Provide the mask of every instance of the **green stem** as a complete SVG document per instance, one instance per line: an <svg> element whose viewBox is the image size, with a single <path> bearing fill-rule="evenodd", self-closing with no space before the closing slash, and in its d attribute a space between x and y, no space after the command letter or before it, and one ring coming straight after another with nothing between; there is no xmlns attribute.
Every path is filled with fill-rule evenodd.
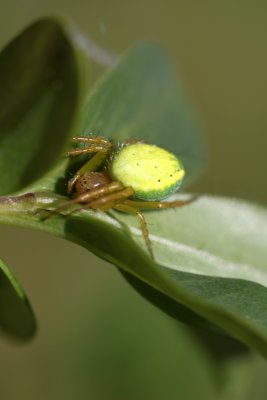
<svg viewBox="0 0 267 400"><path fill-rule="evenodd" d="M52 192L44 191L43 192L27 193L22 195L14 196L4 196L0 197L0 214L17 213L33 213L41 209L49 209L57 207L61 201L66 199L59 196Z"/></svg>

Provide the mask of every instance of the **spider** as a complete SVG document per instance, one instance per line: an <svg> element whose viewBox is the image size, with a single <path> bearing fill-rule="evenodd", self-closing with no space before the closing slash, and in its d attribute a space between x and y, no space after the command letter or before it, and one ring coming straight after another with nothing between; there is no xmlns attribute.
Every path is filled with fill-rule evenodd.
<svg viewBox="0 0 267 400"><path fill-rule="evenodd" d="M141 209L157 209L179 207L188 204L191 200L162 201L178 190L184 177L185 171L181 162L171 153L155 145L147 144L142 141L130 139L117 146L111 141L101 136L80 136L72 138L72 142L85 144L86 146L72 149L66 152L66 156L74 156L84 154L92 154L92 156L76 173L67 183L67 194L73 198L63 204L50 213L56 213L72 204L78 204L82 206L75 210L87 209L100 210L104 212L114 209L137 217L147 249L151 257L154 258L148 228Z"/></svg>

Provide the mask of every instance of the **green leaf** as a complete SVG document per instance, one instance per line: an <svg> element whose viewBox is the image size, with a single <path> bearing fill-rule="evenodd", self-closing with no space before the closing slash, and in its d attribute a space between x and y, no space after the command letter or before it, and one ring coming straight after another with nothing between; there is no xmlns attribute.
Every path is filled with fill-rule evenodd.
<svg viewBox="0 0 267 400"><path fill-rule="evenodd" d="M101 227L94 214L90 214L88 221L81 217L67 218L65 228L66 236L84 245L109 261L117 265L167 296L171 299L171 314L201 325L200 316L205 318L244 343L254 346L267 356L267 314L265 305L267 300L267 272L265 262L267 255L266 241L267 235L267 211L262 208L238 201L207 197L203 197L181 209L147 212L146 217L156 258L156 265L140 248L145 248L143 239L138 228L138 223L126 215L116 213L116 218L128 228L122 229L112 220L102 218ZM138 249L126 234L129 230L137 241ZM178 306L175 314L173 300L184 306ZM191 310L186 316L185 307ZM164 308L169 308L168 301Z"/></svg>
<svg viewBox="0 0 267 400"><path fill-rule="evenodd" d="M187 183L194 179L200 172L204 157L204 148L195 117L188 100L185 96L181 83L177 81L177 74L165 53L158 47L150 44L141 44L132 48L120 59L118 63L108 70L100 81L94 87L89 94L82 108L76 132L80 135L99 134L118 142L131 138L139 138L168 149L181 159L186 169ZM48 177L34 185L33 189L51 189L53 185L62 187L56 183L62 179L62 170L66 169L66 164L62 161L61 166L53 171ZM73 159L68 165L66 178L77 169L77 159ZM59 193L63 192L57 189Z"/></svg>
<svg viewBox="0 0 267 400"><path fill-rule="evenodd" d="M243 342L258 349L263 355L267 356L267 314L265 305L267 300L265 259L267 255L266 243L267 227L267 211L263 208L243 202L210 197L201 197L193 203L182 208L147 212L146 215L156 259L156 264L147 253L141 233L134 218L120 213L112 212L112 216L92 211L83 211L79 214L66 217L55 216L41 222L39 216L29 212L23 215L10 205L6 205L4 212L0 214L0 221L4 223L26 226L48 232L82 245L99 256L117 266L127 273L144 283L142 290L148 298L177 319L214 329L217 327ZM49 202L57 198L45 198L35 198L36 203L28 201L28 211L41 207L42 202L49 207Z"/></svg>
<svg viewBox="0 0 267 400"><path fill-rule="evenodd" d="M184 163L187 175L187 181L195 174L199 172L203 156L203 147L195 117L184 94L181 82L177 82L177 74L165 53L159 47L149 44L143 44L136 46L127 52L117 65L105 74L103 78L95 87L89 96L83 110L84 117L81 126L80 133L85 134L91 131L99 133L116 141L122 141L128 138L139 138L168 149L177 155Z"/></svg>
<svg viewBox="0 0 267 400"><path fill-rule="evenodd" d="M71 35L63 25L51 18L45 18L31 25L12 41L2 52L0 56L0 101L1 105L0 114L0 169L5 172L0 175L0 194L6 194L20 190L42 176L55 165L62 153L68 136L73 126L79 103L80 90L79 75L79 58L71 39Z"/></svg>
<svg viewBox="0 0 267 400"><path fill-rule="evenodd" d="M23 290L12 273L10 271L5 263L0 258L0 330L5 334L17 340L29 340L34 334L36 330L36 325L35 318L26 296Z"/></svg>

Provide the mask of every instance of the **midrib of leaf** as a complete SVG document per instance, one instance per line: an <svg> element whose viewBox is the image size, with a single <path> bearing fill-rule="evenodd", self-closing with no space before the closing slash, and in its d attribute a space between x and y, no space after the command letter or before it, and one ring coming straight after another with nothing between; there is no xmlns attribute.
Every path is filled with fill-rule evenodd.
<svg viewBox="0 0 267 400"><path fill-rule="evenodd" d="M202 275L226 278L245 279L262 285L267 287L267 272L255 269L255 266L234 262L218 256L210 252L199 249L195 247L152 234L150 237L151 243L156 243L160 246L170 249L176 258L177 262L176 264L172 264L167 261L161 259L160 251L157 260L159 264L165 267L176 271L180 271ZM137 227L131 227L130 230L133 234L139 237L143 240L142 233ZM195 265L186 265L187 264L186 260L188 257L192 257L196 260ZM198 268L195 266L197 264Z"/></svg>

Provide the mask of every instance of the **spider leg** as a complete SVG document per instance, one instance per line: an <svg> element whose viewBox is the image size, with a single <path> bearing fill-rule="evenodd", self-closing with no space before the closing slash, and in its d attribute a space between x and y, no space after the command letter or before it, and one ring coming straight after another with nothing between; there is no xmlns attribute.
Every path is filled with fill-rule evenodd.
<svg viewBox="0 0 267 400"><path fill-rule="evenodd" d="M176 208L184 206L189 204L196 200L197 196L195 196L187 200L177 200L168 202L166 201L147 201L129 200L125 200L124 204L125 204L131 207L143 209L151 209L172 208Z"/></svg>
<svg viewBox="0 0 267 400"><path fill-rule="evenodd" d="M151 242L149 238L149 234L145 218L141 211L137 208L127 205L126 201L122 204L118 204L113 207L115 209L132 215L137 217L139 221L142 234L146 244L146 246L152 259L154 259L154 257L152 249Z"/></svg>
<svg viewBox="0 0 267 400"><path fill-rule="evenodd" d="M123 185L119 182L112 182L97 188L81 194L74 199L70 200L67 201L63 203L58 207L50 212L44 219L46 219L58 213L71 205L78 204L82 203L81 204L85 203L85 205L70 212L68 213L71 214L87 207L87 206L90 207L90 203L94 200L98 199L100 196L100 198L104 198L114 192L118 192L119 190L119 194L124 188Z"/></svg>
<svg viewBox="0 0 267 400"><path fill-rule="evenodd" d="M140 210L141 209L155 209L168 208L181 207L191 203L195 200L197 196L195 196L187 200L178 200L170 202L158 201L140 201L128 199L124 200L123 204L114 205L114 209L136 216L139 220L140 225L142 232L144 240L145 240L146 246L153 260L154 257L150 239L149 238L149 234L146 222L144 216Z"/></svg>
<svg viewBox="0 0 267 400"><path fill-rule="evenodd" d="M89 147L81 148L76 148L65 152L65 154L66 156L84 154L91 153L102 152L106 153L109 151L110 147L103 145L99 144L101 145L93 145Z"/></svg>
<svg viewBox="0 0 267 400"><path fill-rule="evenodd" d="M86 202L87 203L75 211L75 212L79 210L88 208L93 209L98 209L105 212L106 211L114 207L118 201L119 202L124 201L125 198L127 198L133 194L133 190L131 187L127 188L124 188L121 183L117 182L112 182L112 184L117 184L118 186L121 185L119 189L116 192L112 193L105 192L103 197L99 196L95 199L90 200Z"/></svg>
<svg viewBox="0 0 267 400"><path fill-rule="evenodd" d="M95 136L97 137L76 137L72 138L72 141L80 143L87 143L88 147L81 148L77 148L70 150L65 153L67 156L83 154L97 152L107 152L113 147L113 143L107 139L106 139L102 137Z"/></svg>
<svg viewBox="0 0 267 400"><path fill-rule="evenodd" d="M111 144L110 140L100 136L77 136L79 137L73 137L72 140L74 142L93 143L96 144L102 144L106 145L111 146Z"/></svg>
<svg viewBox="0 0 267 400"><path fill-rule="evenodd" d="M71 139L75 142L80 142L89 144L89 146L84 148L77 148L70 150L65 153L67 156L84 154L91 153L96 153L92 158L77 171L73 178L69 180L67 189L67 193L71 195L73 188L82 173L95 171L102 165L113 146L112 142L105 138L97 136L93 137L86 137L82 136L80 137L75 137Z"/></svg>

